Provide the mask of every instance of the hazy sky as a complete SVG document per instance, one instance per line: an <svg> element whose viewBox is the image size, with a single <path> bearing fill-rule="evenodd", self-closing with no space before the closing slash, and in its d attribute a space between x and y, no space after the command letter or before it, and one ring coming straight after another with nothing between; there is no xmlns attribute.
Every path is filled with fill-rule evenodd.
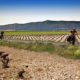
<svg viewBox="0 0 80 80"><path fill-rule="evenodd" d="M0 25L8 24L17 23L22 23L35 22L47 20L62 21L80 21L80 0L0 0Z"/></svg>

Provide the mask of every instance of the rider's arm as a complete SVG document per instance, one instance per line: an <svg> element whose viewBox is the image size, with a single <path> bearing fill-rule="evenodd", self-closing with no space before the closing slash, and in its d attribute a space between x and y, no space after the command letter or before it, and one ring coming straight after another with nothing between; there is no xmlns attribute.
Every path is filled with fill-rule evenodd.
<svg viewBox="0 0 80 80"><path fill-rule="evenodd" d="M76 33L78 36L77 30Z"/></svg>

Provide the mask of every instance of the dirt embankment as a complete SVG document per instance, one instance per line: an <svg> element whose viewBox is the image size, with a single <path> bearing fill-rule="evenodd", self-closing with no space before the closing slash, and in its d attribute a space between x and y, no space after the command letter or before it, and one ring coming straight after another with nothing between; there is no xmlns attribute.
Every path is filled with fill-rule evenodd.
<svg viewBox="0 0 80 80"><path fill-rule="evenodd" d="M2 54L4 54L8 53L10 55L8 56L10 60L8 66L9 64L9 68L3 69L2 66L2 61L1 63L2 58L0 58L0 80L80 80L80 60L76 60L66 59L57 55L54 54L52 55L46 52L37 52L24 50L11 48L10 47L6 47L0 46L0 52L6 52ZM25 79L21 79L18 77L18 73L21 69L22 71L22 67L26 72L23 74L24 78ZM26 67L27 65L28 67L28 68Z"/></svg>

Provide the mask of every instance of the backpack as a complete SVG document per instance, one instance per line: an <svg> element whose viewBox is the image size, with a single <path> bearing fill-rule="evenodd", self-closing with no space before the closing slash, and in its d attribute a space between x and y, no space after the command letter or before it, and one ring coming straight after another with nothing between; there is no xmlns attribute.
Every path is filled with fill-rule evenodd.
<svg viewBox="0 0 80 80"><path fill-rule="evenodd" d="M69 34L67 37L67 41L70 42L71 38L71 36Z"/></svg>
<svg viewBox="0 0 80 80"><path fill-rule="evenodd" d="M3 33L5 32L1 32L1 35L5 34Z"/></svg>

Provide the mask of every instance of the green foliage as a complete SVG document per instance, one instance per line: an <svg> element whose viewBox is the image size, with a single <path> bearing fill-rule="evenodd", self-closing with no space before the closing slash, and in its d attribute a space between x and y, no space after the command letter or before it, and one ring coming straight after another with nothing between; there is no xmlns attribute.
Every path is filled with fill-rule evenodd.
<svg viewBox="0 0 80 80"><path fill-rule="evenodd" d="M0 41L0 45L5 46L17 48L22 49L33 51L40 52L48 52L52 54L54 53L64 57L67 58L76 59L80 59L80 47L73 46L63 45L59 45L61 46L54 45L50 43L46 44L43 43L38 41L35 43L29 42L31 43L27 43L15 42L10 42L4 41Z"/></svg>
<svg viewBox="0 0 80 80"><path fill-rule="evenodd" d="M72 46L70 46L65 49L67 50L63 50L66 52L64 53L68 55L69 56L66 56L72 59L80 59L80 47Z"/></svg>
<svg viewBox="0 0 80 80"><path fill-rule="evenodd" d="M80 47L75 51L75 55L78 55L79 57L80 53Z"/></svg>
<svg viewBox="0 0 80 80"><path fill-rule="evenodd" d="M0 45L5 46L17 48L22 49L33 51L40 52L46 52L53 53L54 49L54 45L50 43L46 44L39 42L38 41L35 43L29 42L31 43L26 43L14 42L0 41Z"/></svg>
<svg viewBox="0 0 80 80"><path fill-rule="evenodd" d="M8 46L11 47L18 48L19 47L19 43L17 42L8 42Z"/></svg>
<svg viewBox="0 0 80 80"><path fill-rule="evenodd" d="M32 49L31 49L33 45L33 43L31 42L27 44L29 45L25 47L27 48L25 49L32 51Z"/></svg>
<svg viewBox="0 0 80 80"><path fill-rule="evenodd" d="M74 55L75 53L76 47L74 46L69 46L65 51L69 54L70 54Z"/></svg>
<svg viewBox="0 0 80 80"><path fill-rule="evenodd" d="M47 43L43 49L43 51L50 52L48 53L53 53L55 49L54 45L50 43L48 43L48 45Z"/></svg>
<svg viewBox="0 0 80 80"><path fill-rule="evenodd" d="M17 35L15 34L20 35L43 35L46 34L44 35L53 34L69 34L71 32L67 31L4 31L4 35ZM78 34L80 34L80 31L78 31Z"/></svg>
<svg viewBox="0 0 80 80"><path fill-rule="evenodd" d="M7 41L0 41L0 45L6 46L8 43Z"/></svg>

